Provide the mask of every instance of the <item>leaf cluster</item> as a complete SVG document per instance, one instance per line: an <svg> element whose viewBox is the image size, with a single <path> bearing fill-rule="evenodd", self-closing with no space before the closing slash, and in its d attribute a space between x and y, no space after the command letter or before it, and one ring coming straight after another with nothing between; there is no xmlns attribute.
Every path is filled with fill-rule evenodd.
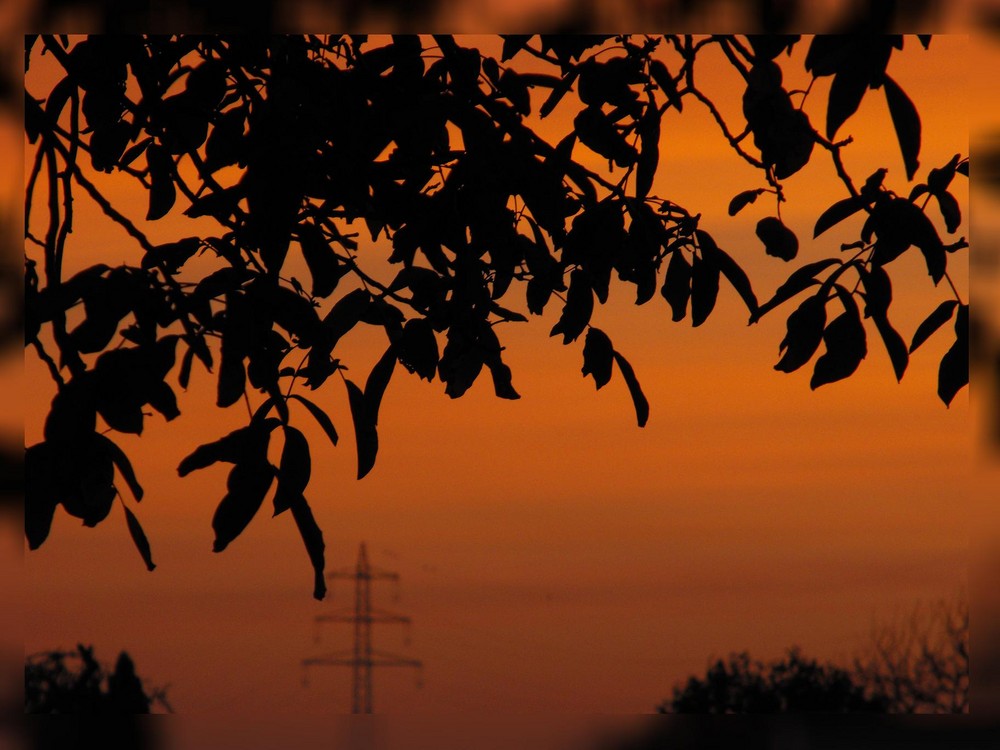
<svg viewBox="0 0 1000 750"><path fill-rule="evenodd" d="M910 353L954 314L957 340L942 369L940 394L947 404L967 380L967 309L960 299L933 312L907 347L887 319L892 289L887 266L914 246L923 254L934 285L947 277L947 257L965 243L944 244L923 208L932 196L951 234L961 225L961 211L947 186L969 163L957 156L902 199L883 185L884 169L858 190L844 174L848 195L818 218L814 239L859 212L867 215L854 259L829 258L802 266L762 305L741 265L701 224L701 216L655 192L666 123L695 101L709 108L736 154L761 170L768 187L743 191L728 206L733 216L767 192L777 198L778 216L761 218L755 232L769 255L792 261L801 243L780 218L786 179L801 170L821 147L840 165L841 144L830 142L869 89L884 88L909 178L917 167L921 128L914 106L884 71L903 40L813 39L805 62L808 73L833 77L826 139L784 86L779 57L799 43L799 37L503 36L492 54L451 36L370 38L364 35L263 37L153 36L27 37L27 61L36 46L62 66L62 77L39 99L26 90L24 128L36 154L26 189L26 237L34 257L26 257L25 344L35 347L58 383L42 443L29 447L26 533L32 549L45 542L57 504L92 526L109 515L118 471L138 501L143 495L127 458L102 429L140 435L150 407L169 421L180 413L172 381L187 389L196 364L212 376L219 408L247 404L249 425L196 448L179 466L181 476L220 461L233 465L213 519L217 552L236 540L270 495L276 516L291 511L314 570L314 594L323 596L324 541L305 496L312 473L311 451L298 418L307 414L336 446L338 405L350 413L360 480L376 466L380 404L397 368L442 387L452 399L465 395L486 372L497 398L519 399L501 336L505 325L550 314L552 336L582 347L583 371L601 389L619 372L643 427L651 410L634 369L598 323L602 305L624 288L640 306L662 296L672 320L702 326L714 312L722 285L732 288L754 321L813 286L819 289L790 315L777 369L794 372L825 347L815 364L812 387L849 377L867 354L866 320L872 320L901 378ZM61 268L72 228L72 202L82 189L143 252L138 265L96 264L66 279ZM722 50L745 85L742 112L759 157L746 151L697 83L694 70L711 45ZM156 244L87 177L97 171L128 176L145 199L146 226L182 216L213 221L218 231ZM363 331L384 339L385 352L363 380L349 371L340 342ZM127 526L150 569L149 544L134 514L125 508ZM541 125L558 107L567 112L568 133ZM267 450L280 433L282 458L273 466Z"/></svg>

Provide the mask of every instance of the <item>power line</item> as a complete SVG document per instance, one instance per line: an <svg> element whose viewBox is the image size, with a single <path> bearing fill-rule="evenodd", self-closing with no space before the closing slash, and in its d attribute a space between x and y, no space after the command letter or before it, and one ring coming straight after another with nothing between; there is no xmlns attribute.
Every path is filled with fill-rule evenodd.
<svg viewBox="0 0 1000 750"><path fill-rule="evenodd" d="M341 651L302 660L303 667L318 666L350 666L353 671L353 685L352 714L373 713L372 684L372 669L377 666L402 666L422 668L421 661L374 650L372 646L372 623L410 624L410 617L371 607L371 581L376 580L400 580L397 573L374 568L369 564L365 544L361 542L356 566L327 574L328 579L353 579L355 583L355 602L353 612L332 613L315 617L316 623L333 622L353 623L354 627L354 638L353 651Z"/></svg>

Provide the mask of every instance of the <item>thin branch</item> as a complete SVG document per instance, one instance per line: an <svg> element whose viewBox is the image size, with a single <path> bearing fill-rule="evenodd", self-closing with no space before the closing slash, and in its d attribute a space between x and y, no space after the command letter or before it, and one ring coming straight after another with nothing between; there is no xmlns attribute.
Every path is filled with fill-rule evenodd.
<svg viewBox="0 0 1000 750"><path fill-rule="evenodd" d="M960 304L965 304L962 302L962 298L957 289L950 275L947 270L944 272L944 276L948 283L956 299Z"/></svg>
<svg viewBox="0 0 1000 750"><path fill-rule="evenodd" d="M34 191L39 173L40 173L45 152L40 143L39 145L27 184L25 197L24 216L24 228L26 237L30 237L30 214Z"/></svg>
<svg viewBox="0 0 1000 750"><path fill-rule="evenodd" d="M754 167L764 170L766 166L763 162L744 151L740 145L741 140L746 136L737 137L732 134L719 111L711 100L694 87L692 72L689 72L689 79L686 89L707 107L719 126L723 134L737 154Z"/></svg>
<svg viewBox="0 0 1000 750"><path fill-rule="evenodd" d="M841 158L841 149L853 142L853 138L849 137L842 141L834 143L822 137L818 132L814 131L814 141L828 150L834 163L836 171L841 180L847 188L851 196L855 198L860 198L860 195L846 169Z"/></svg>
<svg viewBox="0 0 1000 750"><path fill-rule="evenodd" d="M65 381L56 363L48 353L41 342L36 336L31 342L40 358L47 366L53 379L61 390L65 385Z"/></svg>
<svg viewBox="0 0 1000 750"><path fill-rule="evenodd" d="M748 81L750 77L749 71L740 59L736 57L730 45L734 41L729 37L713 37L719 40L721 48L731 63L741 74L744 79Z"/></svg>
<svg viewBox="0 0 1000 750"><path fill-rule="evenodd" d="M156 246L150 241L142 231L138 229L130 219L119 212L98 190L83 174L79 167L74 165L73 175L77 181L98 205L106 215L121 226L129 235L133 237L146 252L152 252Z"/></svg>

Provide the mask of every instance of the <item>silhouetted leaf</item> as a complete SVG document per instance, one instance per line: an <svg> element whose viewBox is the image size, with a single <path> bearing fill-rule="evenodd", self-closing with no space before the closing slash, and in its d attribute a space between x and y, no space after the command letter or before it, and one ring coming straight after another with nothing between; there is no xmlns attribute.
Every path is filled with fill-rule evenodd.
<svg viewBox="0 0 1000 750"><path fill-rule="evenodd" d="M311 294L316 297L326 297L333 293L341 279L349 270L346 266L341 264L333 250L316 228L310 225L304 225L299 228L299 243L312 279Z"/></svg>
<svg viewBox="0 0 1000 750"><path fill-rule="evenodd" d="M766 191L763 189L756 189L742 192L733 197L728 206L728 212L729 216L735 216L744 208L748 205L754 203L759 196Z"/></svg>
<svg viewBox="0 0 1000 750"><path fill-rule="evenodd" d="M182 359L181 366L178 375L178 384L186 391L189 384L193 361L194 353L194 349L190 346L186 351Z"/></svg>
<svg viewBox="0 0 1000 750"><path fill-rule="evenodd" d="M765 252L769 255L779 258L787 262L795 258L798 251L798 240L794 233L776 217L764 217L757 224L755 233L765 246Z"/></svg>
<svg viewBox="0 0 1000 750"><path fill-rule="evenodd" d="M199 197L193 200L191 204L183 213L190 218L197 218L205 216L211 216L224 223L230 216L239 212L239 201L246 197L246 191L242 183L232 187L213 191L206 191Z"/></svg>
<svg viewBox="0 0 1000 750"><path fill-rule="evenodd" d="M521 75L511 68L506 68L500 77L499 87L503 94L513 105L516 111L526 116L530 114L531 108L529 91Z"/></svg>
<svg viewBox="0 0 1000 750"><path fill-rule="evenodd" d="M144 531L136 516L122 502L122 507L125 513L127 526L134 543L142 558L148 571L153 571L156 567L152 559L150 546Z"/></svg>
<svg viewBox="0 0 1000 750"><path fill-rule="evenodd" d="M54 446L55 450L52 457L57 476L54 486L58 492L57 499L69 514L82 520L84 526L94 527L108 516L118 493L114 485L114 465L103 444L97 438L95 433L75 441L73 445Z"/></svg>
<svg viewBox="0 0 1000 750"><path fill-rule="evenodd" d="M147 403L162 415L169 421L180 415L175 393L171 387L165 382L159 382L152 387L148 392Z"/></svg>
<svg viewBox="0 0 1000 750"><path fill-rule="evenodd" d="M858 272L865 290L865 317L873 317L886 314L892 300L892 287L890 278L882 266L873 265L869 271L863 266L858 266Z"/></svg>
<svg viewBox="0 0 1000 750"><path fill-rule="evenodd" d="M828 139L832 140L843 123L856 112L869 86L869 80L862 70L856 65L850 65L842 68L835 76L830 91L827 112L826 134Z"/></svg>
<svg viewBox="0 0 1000 750"><path fill-rule="evenodd" d="M691 267L680 248L673 251L665 276L664 283L661 289L661 294L671 306L672 312L672 321L678 322L684 319L691 291Z"/></svg>
<svg viewBox="0 0 1000 750"><path fill-rule="evenodd" d="M280 424L278 419L268 418L233 431L218 440L202 445L181 461L178 467L178 475L182 477L193 471L205 468L217 462L241 463L253 461L266 454L270 432ZM298 398L294 394L289 398Z"/></svg>
<svg viewBox="0 0 1000 750"><path fill-rule="evenodd" d="M498 356L484 361L490 371L494 386L495 395L499 398L509 400L516 400L520 399L520 395L514 388L512 384L512 373L509 367Z"/></svg>
<svg viewBox="0 0 1000 750"><path fill-rule="evenodd" d="M875 251L872 256L873 264L884 265L896 259L912 245L916 245L924 256L928 271L935 284L939 283L945 274L947 260L944 246L932 222L921 209L909 201L901 198L890 198L877 204L870 217L872 228L877 236Z"/></svg>
<svg viewBox="0 0 1000 750"><path fill-rule="evenodd" d="M326 594L326 587L324 575L325 559L325 545L322 533L305 498L301 496L291 503L291 511L297 527L305 545L314 571L314 588L313 595L315 599L322 600Z"/></svg>
<svg viewBox="0 0 1000 750"><path fill-rule="evenodd" d="M142 139L134 145L126 150L119 160L118 163L121 168L128 166L143 153L144 153L152 141L152 138L148 137Z"/></svg>
<svg viewBox="0 0 1000 750"><path fill-rule="evenodd" d="M707 257L703 253L701 257L695 256L693 260L691 271L691 304L692 326L697 327L706 321L716 304L719 286L720 270L712 258L710 253Z"/></svg>
<svg viewBox="0 0 1000 750"><path fill-rule="evenodd" d="M201 240L197 237L189 237L178 241L160 245L145 254L141 262L141 267L145 269L158 267L170 274L177 274L180 269L201 247Z"/></svg>
<svg viewBox="0 0 1000 750"><path fill-rule="evenodd" d="M578 90L579 99L585 104L598 109L607 103L636 113L637 94L630 89L630 84L642 80L636 76L637 68L625 57L615 57L599 59L595 56L583 62L578 68L580 72Z"/></svg>
<svg viewBox="0 0 1000 750"><path fill-rule="evenodd" d="M671 106L675 107L679 113L683 111L683 103L675 83L664 63L659 60L652 60L649 65L649 71L654 81L660 88L663 92Z"/></svg>
<svg viewBox="0 0 1000 750"><path fill-rule="evenodd" d="M825 300L818 295L806 299L788 316L786 334L779 346L779 351L784 354L773 369L787 373L794 372L810 360L818 348L823 336L824 327L826 323Z"/></svg>
<svg viewBox="0 0 1000 750"><path fill-rule="evenodd" d="M951 319L958 305L957 300L947 300L939 305L917 328L912 339L909 349L910 353L913 352L946 322Z"/></svg>
<svg viewBox="0 0 1000 750"><path fill-rule="evenodd" d="M275 516L290 508L294 501L304 493L311 476L311 460L308 442L304 435L294 427L286 426L284 430L284 443L279 467L277 488L273 500Z"/></svg>
<svg viewBox="0 0 1000 750"><path fill-rule="evenodd" d="M54 396L45 422L43 434L46 441L57 443L68 442L93 433L96 426L96 413L95 398L92 386L92 378L82 375L72 379Z"/></svg>
<svg viewBox="0 0 1000 750"><path fill-rule="evenodd" d="M652 100L639 121L638 130L641 148L636 171L635 197L642 200L648 195L651 188L659 161L660 115Z"/></svg>
<svg viewBox="0 0 1000 750"><path fill-rule="evenodd" d="M873 264L869 271L862 264L857 267L858 272L865 289L865 316L873 319L886 347L897 379L900 381L908 365L909 355L904 341L888 320L887 312L892 300L892 286L889 276L882 267Z"/></svg>
<svg viewBox="0 0 1000 750"><path fill-rule="evenodd" d="M360 480L370 472L374 465L378 449L378 438L376 425L373 416L368 413L368 409L364 393L351 380L345 380L355 432L358 460L358 471L357 478Z"/></svg>
<svg viewBox="0 0 1000 750"><path fill-rule="evenodd" d="M918 245L927 258L929 272L937 283L944 274L945 256L943 246L933 225L921 209L909 201L901 198L886 198L876 204L862 232L862 239L869 242L872 232L877 236L872 261L877 265L884 265L893 261L914 244Z"/></svg>
<svg viewBox="0 0 1000 750"><path fill-rule="evenodd" d="M231 470L227 482L227 493L219 504L213 517L212 525L215 532L213 552L221 552L237 537L241 534L260 508L274 478L274 467L265 460L248 463L239 463Z"/></svg>
<svg viewBox="0 0 1000 750"><path fill-rule="evenodd" d="M490 312L495 315L501 320L505 322L528 322L528 318L522 314L508 309L496 303L490 303Z"/></svg>
<svg viewBox="0 0 1000 750"><path fill-rule="evenodd" d="M717 246L713 238L706 232L702 230L696 230L695 234L703 256L707 255L710 261L717 266L743 300L752 315L758 308L758 302L751 286L749 279L743 270L727 253Z"/></svg>
<svg viewBox="0 0 1000 750"><path fill-rule="evenodd" d="M338 435L331 420L328 415L313 402L297 394L292 394L288 396L289 399L298 401L303 404L324 431L334 446L336 446L338 441Z"/></svg>
<svg viewBox="0 0 1000 750"><path fill-rule="evenodd" d="M526 289L526 299L529 312L534 315L541 315L553 292L553 287L547 278L535 276L529 280Z"/></svg>
<svg viewBox="0 0 1000 750"><path fill-rule="evenodd" d="M604 332L596 328L591 327L588 331L583 351L584 362L582 372L583 376L592 375L598 390L608 383L611 377L614 351L610 340Z"/></svg>
<svg viewBox="0 0 1000 750"><path fill-rule="evenodd" d="M138 481L130 461L127 456L118 445L105 436L95 432L94 437L104 448L126 483L137 501L142 501L145 492Z"/></svg>
<svg viewBox="0 0 1000 750"><path fill-rule="evenodd" d="M625 380L636 411L637 421L639 427L644 427L648 420L649 416L649 405L647 400L643 393L632 367L622 355L616 351L613 351L613 356Z"/></svg>
<svg viewBox="0 0 1000 750"><path fill-rule="evenodd" d="M224 336L222 350L222 354L218 378L217 403L218 407L227 407L239 401L244 395L246 384L246 371L243 361L243 353L227 348Z"/></svg>
<svg viewBox="0 0 1000 750"><path fill-rule="evenodd" d="M751 323L757 322L764 314L813 285L817 283L816 276L823 270L834 265L843 266L843 262L836 258L829 258L807 264L794 272L789 277L776 291L773 297L759 307L756 313L751 315Z"/></svg>
<svg viewBox="0 0 1000 750"><path fill-rule="evenodd" d="M56 84L52 88L45 100L44 110L46 115L54 123L58 121L65 106L74 92L78 89L77 83L73 76L66 76Z"/></svg>
<svg viewBox="0 0 1000 750"><path fill-rule="evenodd" d="M176 191L172 179L173 163L168 152L161 145L153 144L147 148L147 156L151 185L149 192L149 207L146 217L147 221L157 220L166 215L173 206L176 198Z"/></svg>
<svg viewBox="0 0 1000 750"><path fill-rule="evenodd" d="M600 155L615 162L619 167L628 167L635 163L638 155L635 148L629 144L599 107L587 107L574 118L574 127L581 142Z"/></svg>
<svg viewBox="0 0 1000 750"><path fill-rule="evenodd" d="M929 171L927 179L927 184L923 186L926 192L928 190L934 194L944 193L951 183L958 169L960 158L960 154L955 154L949 162L942 168L933 168ZM912 194L909 200L913 201Z"/></svg>
<svg viewBox="0 0 1000 750"><path fill-rule="evenodd" d="M395 367L397 359L394 347L390 345L380 359L373 368L366 382L364 391L367 413L371 421L377 426L378 420L378 415L382 398Z"/></svg>
<svg viewBox="0 0 1000 750"><path fill-rule="evenodd" d="M532 36L533 35L522 35L509 34L501 36L503 40L503 45L501 55L501 61L505 62L513 57L520 51L526 47Z"/></svg>
<svg viewBox="0 0 1000 750"><path fill-rule="evenodd" d="M576 79L578 75L577 68L564 75L560 84L554 87L549 95L543 103L539 110L539 115L542 119L548 116L571 89L573 83ZM571 134L574 138L576 134Z"/></svg>
<svg viewBox="0 0 1000 750"><path fill-rule="evenodd" d="M400 363L411 372L416 372L419 377L430 382L434 377L439 361L439 354L437 342L433 329L429 321L423 318L416 318L407 321L403 328L402 334L398 342L397 352Z"/></svg>
<svg viewBox="0 0 1000 750"><path fill-rule="evenodd" d="M48 537L58 500L55 484L58 470L52 447L47 443L42 442L29 447L25 450L24 493L24 530L30 549L34 550L40 547Z"/></svg>
<svg viewBox="0 0 1000 750"><path fill-rule="evenodd" d="M886 347L897 381L901 380L907 368L909 356L905 342L897 331L893 328L885 314L872 315L878 331Z"/></svg>
<svg viewBox="0 0 1000 750"><path fill-rule="evenodd" d="M956 340L943 357L939 366L938 387L938 395L948 407L959 390L969 383L969 352L968 305L959 305L955 325Z"/></svg>
<svg viewBox="0 0 1000 750"><path fill-rule="evenodd" d="M203 111L210 111L218 107L226 93L228 84L226 66L224 62L214 59L209 59L194 68L188 75L185 81L185 90L190 101Z"/></svg>
<svg viewBox="0 0 1000 750"><path fill-rule="evenodd" d="M497 60L491 57L484 57L482 61L482 69L491 83L495 86L499 85L500 73L499 66Z"/></svg>
<svg viewBox="0 0 1000 750"><path fill-rule="evenodd" d="M446 385L445 392L450 398L459 398L472 386L482 370L486 353L483 346L478 345L475 326L465 325L451 326L448 332L447 343L438 365L438 372L441 379Z"/></svg>
<svg viewBox="0 0 1000 750"><path fill-rule="evenodd" d="M886 98L897 137L903 157L908 180L912 180L919 166L919 156L921 141L921 124L918 112L910 99L892 78L887 75L883 78Z"/></svg>
<svg viewBox="0 0 1000 750"><path fill-rule="evenodd" d="M864 202L854 197L850 197L836 202L826 209L817 220L815 225L813 237L817 237L828 229L852 215L860 210L865 206Z"/></svg>
<svg viewBox="0 0 1000 750"><path fill-rule="evenodd" d="M847 378L854 373L867 353L867 346L865 330L856 307L836 317L826 328L823 333L823 340L827 350L817 360L810 383L812 389Z"/></svg>
<svg viewBox="0 0 1000 750"><path fill-rule="evenodd" d="M765 164L774 166L774 176L781 180L797 172L808 163L815 141L814 131L805 112L793 107L789 94L782 86L782 72L780 67L772 61L757 59L749 72L746 89L742 98L743 111L757 147Z"/></svg>
<svg viewBox="0 0 1000 750"><path fill-rule="evenodd" d="M588 324L592 315L594 306L594 299L590 281L586 273L580 270L575 270L571 274L567 300L559 320L550 332L550 337L561 333L563 337L563 343L567 344L575 340L581 334Z"/></svg>
<svg viewBox="0 0 1000 750"><path fill-rule="evenodd" d="M341 337L354 328L366 313L371 303L371 295L367 290L357 289L341 297L322 321L326 337L330 340L329 348L335 348L336 343Z"/></svg>
<svg viewBox="0 0 1000 750"><path fill-rule="evenodd" d="M244 141L244 125L246 118L246 111L244 107L236 107L228 111L217 115L211 132L208 136L205 149L205 165L209 172L214 172L218 169L238 163L246 156L246 149Z"/></svg>
<svg viewBox="0 0 1000 750"><path fill-rule="evenodd" d="M950 192L945 191L935 194L943 217L945 219L946 229L949 233L953 233L957 230L961 223L961 211L958 202Z"/></svg>
<svg viewBox="0 0 1000 750"><path fill-rule="evenodd" d="M266 306L274 322L290 334L296 337L302 348L309 348L319 333L320 321L315 308L310 301L284 286L266 283L261 279L252 283L248 288L248 304Z"/></svg>

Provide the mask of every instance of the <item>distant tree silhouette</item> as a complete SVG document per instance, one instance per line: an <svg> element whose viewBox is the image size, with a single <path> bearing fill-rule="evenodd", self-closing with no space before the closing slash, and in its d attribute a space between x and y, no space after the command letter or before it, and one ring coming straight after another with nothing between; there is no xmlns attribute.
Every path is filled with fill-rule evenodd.
<svg viewBox="0 0 1000 750"><path fill-rule="evenodd" d="M804 657L799 650L792 648L783 659L767 664L751 660L746 652L729 655L727 662L720 659L709 667L704 679L690 677L684 686L675 687L672 699L659 707L660 713L751 714L814 712L868 712L885 713L889 707L889 696L868 690L866 685L857 681L848 671Z"/></svg>
<svg viewBox="0 0 1000 750"><path fill-rule="evenodd" d="M79 644L75 652L47 651L27 657L25 663L25 712L33 714L149 714L154 707L170 710L164 691L160 689L147 690L143 685L128 654L124 651L119 654L114 670L110 671L96 660L93 654L93 648Z"/></svg>
<svg viewBox="0 0 1000 750"><path fill-rule="evenodd" d="M877 626L874 630L870 647L854 661L854 673L859 681L888 698L891 713L968 713L970 669L969 652L969 605L963 595L951 600L942 600L930 605L919 604L906 618Z"/></svg>
<svg viewBox="0 0 1000 750"><path fill-rule="evenodd" d="M969 713L969 611L964 595L929 606L918 605L907 618L875 627L871 644L847 669L804 657L798 648L791 648L784 658L767 664L752 660L745 651L711 663L704 678L690 677L686 683L674 687L672 698L659 706L660 713L756 714L810 712L859 712L903 714L932 713Z"/></svg>
<svg viewBox="0 0 1000 750"><path fill-rule="evenodd" d="M582 339L583 374L602 389L618 370L642 427L650 413L636 373L597 321L616 279L642 304L663 296L672 319L700 326L712 314L723 280L745 304L751 324L796 298L775 369L790 373L813 361L812 388L850 377L868 353L868 328L877 332L900 379L914 350L951 320L954 339L940 366L938 394L947 405L968 381L968 308L948 274L948 257L968 246L964 239L941 240L961 227L961 206L947 188L969 165L959 154L906 188L883 167L858 184L845 170L842 155L853 139L836 137L870 90L885 94L908 184L917 177L922 128L916 107L887 71L906 41L899 35L818 37L804 43L798 36L503 36L495 57L451 36L372 38L365 36L230 37L189 36L26 37L26 67L43 50L65 71L47 92L26 90L25 131L34 150L26 187L25 337L58 385L40 443L27 448L25 533L32 550L46 540L57 505L92 527L107 517L117 495L116 472L137 501L144 493L127 456L105 432L141 434L148 406L170 421L181 411L169 378L186 389L195 361L216 376L218 406L247 405L249 425L199 447L178 466L181 476L220 461L234 464L213 521L216 552L225 549L251 521L272 489L275 515L291 512L315 569L314 596L323 597L324 542L305 497L311 471L309 443L296 424L308 414L336 445L339 430L309 395L334 377L343 383L357 445L358 479L374 468L380 403L397 365L459 397L486 371L499 398L519 399L498 332L556 305L561 315L550 333L568 345ZM701 215L653 192L664 112L707 108L734 157L760 170L760 184L732 197L731 216L768 195L775 212L760 219L755 232L766 254L791 262L800 241L781 219L785 181L823 152L845 194L817 217L813 234L830 243L830 257L796 268L770 298L760 304L745 271L700 222ZM138 265L97 263L67 278L62 268L73 237L73 203L86 193L144 254ZM945 280L949 298L936 306L907 344L890 322L892 262L905 253L920 253L934 286ZM156 243L92 179L96 171L131 177L152 223L168 215L214 219L218 232ZM742 86L743 124L731 124L698 85L707 50L719 51ZM816 130L805 108L809 93L784 88L785 52L806 43L805 69L814 78L832 78L825 124ZM387 349L362 385L340 358L339 341L361 327L383 332ZM144 531L123 500L127 526L149 570L155 567ZM558 107L572 115L572 130L543 138L541 121ZM276 432L283 441L278 467L266 458ZM377 240L392 248L382 265L371 260ZM606 159L607 171L586 167L586 153ZM908 40L927 48L931 37Z"/></svg>

